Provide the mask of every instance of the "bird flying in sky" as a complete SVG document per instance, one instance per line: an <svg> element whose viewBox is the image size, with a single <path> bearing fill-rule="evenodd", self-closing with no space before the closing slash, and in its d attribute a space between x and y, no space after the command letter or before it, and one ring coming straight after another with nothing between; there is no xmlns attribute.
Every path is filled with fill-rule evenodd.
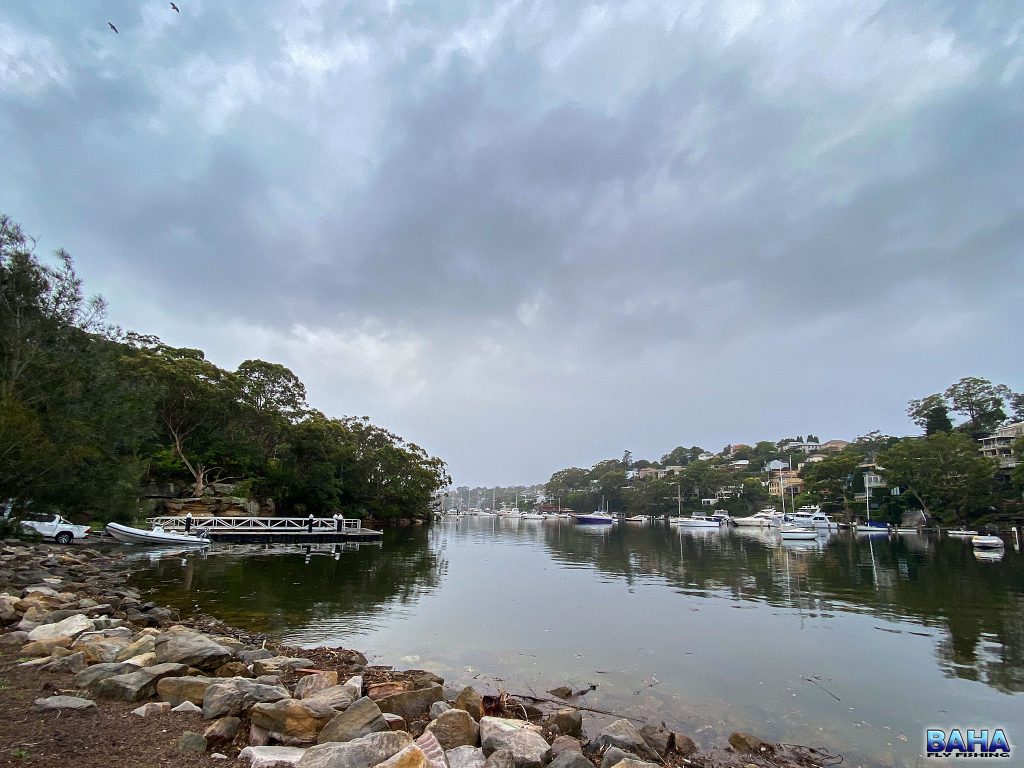
<svg viewBox="0 0 1024 768"><path fill-rule="evenodd" d="M170 7L176 12L180 13L180 11L178 7L174 2L170 2Z"/></svg>
<svg viewBox="0 0 1024 768"><path fill-rule="evenodd" d="M112 31L113 30L116 34L119 34L118 30L114 24L108 21L108 25Z"/></svg>

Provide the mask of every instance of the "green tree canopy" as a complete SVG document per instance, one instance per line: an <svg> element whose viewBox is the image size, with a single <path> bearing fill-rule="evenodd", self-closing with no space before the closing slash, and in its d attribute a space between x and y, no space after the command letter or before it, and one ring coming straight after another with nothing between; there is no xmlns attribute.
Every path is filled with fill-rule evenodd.
<svg viewBox="0 0 1024 768"><path fill-rule="evenodd" d="M936 393L923 398L909 401L907 409L907 414L915 424L924 430L927 436L939 432L949 432L954 428L949 416L949 405L944 395Z"/></svg>
<svg viewBox="0 0 1024 768"><path fill-rule="evenodd" d="M924 438L901 440L878 455L878 463L891 483L900 487L913 496L928 514L953 515L960 523L968 516L980 510L988 504L992 493L994 462L980 455L976 441L960 432L939 432Z"/></svg>

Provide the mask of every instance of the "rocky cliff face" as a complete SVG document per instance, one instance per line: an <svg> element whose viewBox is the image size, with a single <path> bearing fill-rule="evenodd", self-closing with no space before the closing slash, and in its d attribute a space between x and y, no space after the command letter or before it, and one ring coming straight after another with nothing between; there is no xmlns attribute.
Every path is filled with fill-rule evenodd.
<svg viewBox="0 0 1024 768"><path fill-rule="evenodd" d="M237 486L226 483L212 484L206 488L202 497L181 497L192 487L168 483L152 483L140 489L143 511L148 515L172 515L181 516L191 513L193 517L226 516L273 516L275 512L274 500L258 500L250 497L235 495Z"/></svg>

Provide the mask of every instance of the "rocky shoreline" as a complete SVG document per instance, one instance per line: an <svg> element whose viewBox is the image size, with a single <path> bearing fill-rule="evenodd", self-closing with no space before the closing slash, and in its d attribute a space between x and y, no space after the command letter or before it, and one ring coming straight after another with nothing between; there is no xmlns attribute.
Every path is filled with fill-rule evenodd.
<svg viewBox="0 0 1024 768"><path fill-rule="evenodd" d="M626 717L614 720L588 739L584 708L551 699L526 699L447 688L441 678L427 671L370 666L360 652L338 649L296 650L232 629L213 619L184 621L172 610L150 602L125 584L126 564L121 554L6 539L0 545L0 665L0 739L6 746L0 764L57 766L74 757L76 765L198 765L224 759L257 768L294 765L303 768L651 768L694 765L698 768L765 768L827 766L842 759L822 749L766 742L748 733L732 733L727 744L702 750L686 735L661 724L636 724Z"/></svg>

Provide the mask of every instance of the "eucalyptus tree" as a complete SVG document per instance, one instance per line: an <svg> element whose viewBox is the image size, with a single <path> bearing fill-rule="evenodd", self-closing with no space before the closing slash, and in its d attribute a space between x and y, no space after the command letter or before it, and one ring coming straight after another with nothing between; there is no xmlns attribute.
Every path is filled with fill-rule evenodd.
<svg viewBox="0 0 1024 768"><path fill-rule="evenodd" d="M923 438L901 440L879 454L877 460L889 481L917 500L925 512L938 514L948 518L952 514L960 523L985 507L991 499L993 488L994 461L979 454L977 441L960 432L940 432Z"/></svg>

